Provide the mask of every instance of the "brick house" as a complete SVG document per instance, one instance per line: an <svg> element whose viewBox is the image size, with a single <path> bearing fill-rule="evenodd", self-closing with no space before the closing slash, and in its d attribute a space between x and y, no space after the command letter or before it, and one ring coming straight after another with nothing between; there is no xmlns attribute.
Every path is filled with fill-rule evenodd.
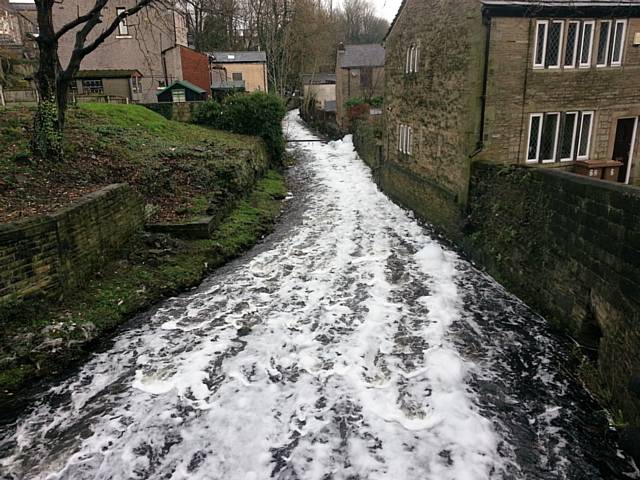
<svg viewBox="0 0 640 480"><path fill-rule="evenodd" d="M376 96L383 96L384 89L385 48L378 44L348 45L341 44L338 49L336 63L336 118L339 125L344 127L346 118L345 103L351 98L361 98L368 100Z"/></svg>
<svg viewBox="0 0 640 480"><path fill-rule="evenodd" d="M433 0L404 0L385 40L386 53L384 161L380 176L381 182L389 187L391 194L408 203L425 205L425 213L444 225L461 212L446 211L449 204L466 205L471 161L478 159L500 163L572 170L586 162L620 161L621 167L611 180L640 184L640 163L636 131L640 112L640 2L597 1L463 0L448 2Z"/></svg>
<svg viewBox="0 0 640 480"><path fill-rule="evenodd" d="M152 5L123 20L111 36L93 52L83 59L75 87L78 92L89 90L95 95L124 95L125 91L120 82L113 81L114 72L132 72L128 78L129 86L127 98L134 102L152 103L157 101L156 93L177 80L186 80L210 92L209 80L208 57L187 47L187 31L185 15L179 8L168 9L165 4ZM53 10L56 29L72 20L80 13L90 10L93 5L93 0L71 0L54 4ZM63 65L69 60L75 39L72 31L60 38L59 54ZM134 0L124 0L117 2L109 2L104 10L104 18L114 18L121 11L134 5ZM99 25L87 40L97 37L100 31ZM117 90L110 89L117 84Z"/></svg>
<svg viewBox="0 0 640 480"><path fill-rule="evenodd" d="M237 51L233 52L209 52L212 84L213 91L224 91L233 89L242 90L248 92L261 91L265 92L268 91L267 64L267 58L265 51Z"/></svg>

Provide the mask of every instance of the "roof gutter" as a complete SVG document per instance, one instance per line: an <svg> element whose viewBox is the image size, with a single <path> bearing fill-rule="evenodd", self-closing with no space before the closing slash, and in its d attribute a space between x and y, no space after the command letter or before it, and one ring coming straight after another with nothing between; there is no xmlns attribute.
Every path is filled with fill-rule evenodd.
<svg viewBox="0 0 640 480"><path fill-rule="evenodd" d="M558 2L534 3L536 2L516 1L487 0L483 2L483 8L490 16L505 17L503 16L518 17L554 17L561 16L571 18L575 18L609 16L616 14L624 14L630 16L640 15L640 2L626 3L588 2L576 2L572 3Z"/></svg>

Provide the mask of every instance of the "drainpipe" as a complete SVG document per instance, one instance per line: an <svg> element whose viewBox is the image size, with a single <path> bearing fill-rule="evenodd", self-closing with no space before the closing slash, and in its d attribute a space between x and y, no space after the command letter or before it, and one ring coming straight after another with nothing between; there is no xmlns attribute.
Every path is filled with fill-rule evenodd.
<svg viewBox="0 0 640 480"><path fill-rule="evenodd" d="M485 27L485 44L484 57L482 93L480 98L481 102L480 121L479 136L476 145L476 149L469 156L469 158L473 158L482 151L484 144L484 129L486 104L487 86L489 63L491 28L491 18L489 14L483 11L483 23Z"/></svg>

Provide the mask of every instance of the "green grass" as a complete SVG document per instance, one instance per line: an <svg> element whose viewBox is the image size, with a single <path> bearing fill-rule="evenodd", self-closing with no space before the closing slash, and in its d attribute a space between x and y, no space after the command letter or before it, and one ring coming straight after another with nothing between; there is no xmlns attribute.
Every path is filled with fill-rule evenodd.
<svg viewBox="0 0 640 480"><path fill-rule="evenodd" d="M186 123L168 120L159 114L139 105L132 105L97 103L81 104L77 110L94 113L97 117L104 119L109 126L118 128L129 133L141 133L147 142L144 146L147 150L157 146L163 147L167 145L192 147L194 143L203 142L208 143L217 141L240 147L247 143L248 137L211 129ZM98 132L101 126L97 125Z"/></svg>
<svg viewBox="0 0 640 480"><path fill-rule="evenodd" d="M57 374L84 357L88 346L97 339L105 337L123 322L167 296L198 284L208 272L246 251L270 231L281 210L281 201L287 193L283 174L271 169L256 185L255 189L237 204L209 240L182 241L161 235L143 236L131 245L126 259L114 262L87 282L81 290L56 303L32 303L0 311L0 321L3 325L0 335L0 408L17 402L15 393L37 379ZM160 242L167 255L155 256L149 247ZM49 343L52 348L41 348Z"/></svg>
<svg viewBox="0 0 640 480"><path fill-rule="evenodd" d="M128 183L142 195L146 204L156 205L157 221L192 218L211 208L216 211L224 210L253 184L268 162L265 144L257 137L243 136L186 123L168 120L159 114L139 105L99 104L81 104L69 109L64 141L66 156L64 162L49 162L31 158L29 148L34 109L3 110L0 114L0 216L6 221L35 214L50 212L68 203L71 199L111 183Z"/></svg>

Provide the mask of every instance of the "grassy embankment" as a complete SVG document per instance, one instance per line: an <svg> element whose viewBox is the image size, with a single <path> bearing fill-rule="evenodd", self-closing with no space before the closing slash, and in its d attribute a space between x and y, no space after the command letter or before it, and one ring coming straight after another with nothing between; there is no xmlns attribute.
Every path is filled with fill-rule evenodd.
<svg viewBox="0 0 640 480"><path fill-rule="evenodd" d="M269 232L280 211L286 188L282 174L273 169L257 180L255 189L244 197L229 172L252 161L246 157L256 151L256 139L170 121L141 107L105 105L87 105L70 113L67 162L49 166L28 159L26 138L31 114L27 111L3 112L0 116L0 145L5 153L0 156L0 213L4 221L24 216L23 208L34 213L50 211L76 197L110 183L128 180L154 208L156 219L169 220L191 217L212 208L221 208L232 199L227 215L209 240L181 240L158 234L140 234L118 261L112 262L86 282L82 289L53 301L32 302L0 310L0 403L10 402L15 392L37 379L58 373L85 356L95 342L105 337L124 321L165 297L198 284L207 272L242 253Z"/></svg>

